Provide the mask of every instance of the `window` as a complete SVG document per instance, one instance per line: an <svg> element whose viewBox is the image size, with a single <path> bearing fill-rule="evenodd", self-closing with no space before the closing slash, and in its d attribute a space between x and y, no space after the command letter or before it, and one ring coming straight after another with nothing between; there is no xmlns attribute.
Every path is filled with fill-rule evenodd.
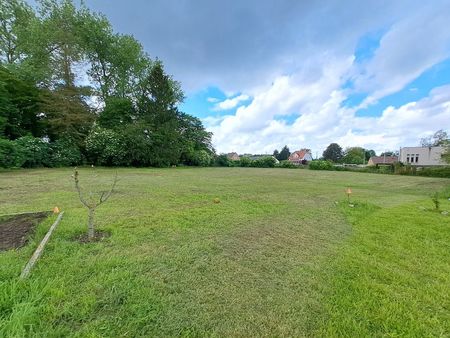
<svg viewBox="0 0 450 338"><path fill-rule="evenodd" d="M410 161L410 154L407 154L407 157L406 162L409 163Z"/></svg>
<svg viewBox="0 0 450 338"><path fill-rule="evenodd" d="M417 162L418 164L419 154L416 154L415 160L416 164Z"/></svg>

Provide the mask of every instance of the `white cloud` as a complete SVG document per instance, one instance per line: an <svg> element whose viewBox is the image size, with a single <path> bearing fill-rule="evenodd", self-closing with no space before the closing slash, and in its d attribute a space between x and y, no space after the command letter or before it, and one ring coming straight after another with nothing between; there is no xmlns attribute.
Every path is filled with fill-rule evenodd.
<svg viewBox="0 0 450 338"><path fill-rule="evenodd" d="M371 105L384 96L397 92L432 66L449 57L450 53L450 30L446 29L450 12L450 1L440 6L431 3L413 15L394 24L391 28L382 38L373 58L359 69L361 73L356 76L355 82L357 90L365 91L371 93L367 99L361 104L361 108Z"/></svg>
<svg viewBox="0 0 450 338"><path fill-rule="evenodd" d="M280 149L285 143L293 150L304 147L311 148L314 154L320 155L327 145L332 142L338 142L342 147L355 146L362 146L366 148L373 149L379 153L385 150L396 150L401 146L417 145L420 138L438 129L449 127L450 115L450 85L436 88L426 97L416 102L411 102L397 108L393 107L386 108L380 117L356 117L355 109L343 108L342 103L346 97L343 91L337 89L338 85L324 88L321 97L313 104L307 101L314 96L306 95L303 99L293 100L303 91L307 91L308 86L294 88L287 78L281 78L264 92L259 94L249 106L239 108L235 115L225 117L220 123L209 129L214 132L213 140L216 147L220 152L237 151L241 153L259 153L264 152L271 153L275 148ZM300 109L304 109L304 113L297 118L292 125L275 119L276 115L272 113L274 107L280 107L277 101L296 102L291 106ZM323 85L329 81L325 75L318 83ZM263 105L267 104L268 109L260 110ZM315 88L314 84L308 87Z"/></svg>
<svg viewBox="0 0 450 338"><path fill-rule="evenodd" d="M343 146L361 146L381 152L387 149L395 150L402 146L418 144L420 138L442 128L450 128L450 86L435 88L426 98L397 107L388 107L377 117L360 117L356 115L358 109L374 104L381 98L403 89L427 69L450 56L450 31L445 29L450 9L450 2L442 6L431 6L416 10L415 14L396 21L382 38L373 58L362 64L355 63L353 56L340 50L317 51L307 58L302 58L302 66L287 74L274 76L271 84L254 88L249 91L253 98L252 102L237 109L234 115L227 116L209 129L214 133L213 141L219 152L234 151L255 153L270 152L287 144L293 150L307 146L320 155L325 147L332 142L337 142ZM370 93L360 107L344 108L343 103L354 90ZM355 89L344 89L344 85L349 79L354 81ZM291 124L283 121L284 117L291 119L294 115L295 119Z"/></svg>
<svg viewBox="0 0 450 338"><path fill-rule="evenodd" d="M208 96L207 101L211 103L215 103L221 101L217 98L213 97L209 97Z"/></svg>
<svg viewBox="0 0 450 338"><path fill-rule="evenodd" d="M243 94L240 95L232 98L229 98L221 102L219 102L215 105L213 109L214 111L229 110L234 108L238 106L241 102L249 100L250 96Z"/></svg>

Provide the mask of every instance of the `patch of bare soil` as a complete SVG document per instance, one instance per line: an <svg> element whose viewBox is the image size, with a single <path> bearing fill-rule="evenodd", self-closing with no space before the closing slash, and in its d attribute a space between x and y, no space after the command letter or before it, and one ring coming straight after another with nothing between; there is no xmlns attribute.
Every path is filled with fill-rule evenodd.
<svg viewBox="0 0 450 338"><path fill-rule="evenodd" d="M36 225L49 216L50 212L40 212L36 213L30 213L4 217L0 221L0 251L19 248L25 245L30 237L34 232Z"/></svg>

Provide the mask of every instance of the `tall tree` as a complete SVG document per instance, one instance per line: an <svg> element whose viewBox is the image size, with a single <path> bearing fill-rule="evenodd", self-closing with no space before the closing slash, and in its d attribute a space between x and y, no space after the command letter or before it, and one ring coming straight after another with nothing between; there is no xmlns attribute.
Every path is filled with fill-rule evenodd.
<svg viewBox="0 0 450 338"><path fill-rule="evenodd" d="M105 128L116 129L122 128L125 126L131 124L136 117L136 110L133 104L130 99L117 97L107 97L105 103L105 107L101 112L98 119L99 125Z"/></svg>
<svg viewBox="0 0 450 338"><path fill-rule="evenodd" d="M291 154L289 149L287 145L285 145L282 149L279 154L278 160L283 161L283 160L287 160Z"/></svg>
<svg viewBox="0 0 450 338"><path fill-rule="evenodd" d="M91 126L94 121L95 117L87 103L85 102L83 94L80 89L73 86L61 86L52 91L48 90L43 91L42 100L43 114L47 122L48 135L52 141L56 140L62 137L67 137L75 140L80 148L83 144L83 140L88 134Z"/></svg>
<svg viewBox="0 0 450 338"><path fill-rule="evenodd" d="M348 147L350 148L346 148L342 161L345 163L352 164L363 164L365 161L365 149L361 147Z"/></svg>
<svg viewBox="0 0 450 338"><path fill-rule="evenodd" d="M40 106L39 91L36 87L29 83L18 78L11 72L0 66L0 136L2 133L4 137L12 140L29 134L36 136L42 136L44 133L44 125L42 117L39 113Z"/></svg>
<svg viewBox="0 0 450 338"><path fill-rule="evenodd" d="M365 161L367 162L371 157L376 156L376 152L373 150L371 150L365 149Z"/></svg>
<svg viewBox="0 0 450 338"><path fill-rule="evenodd" d="M273 155L278 161L279 159L279 152L276 148L273 153Z"/></svg>
<svg viewBox="0 0 450 338"><path fill-rule="evenodd" d="M331 143L325 150L322 155L325 160L329 160L334 162L337 163L341 161L343 157L343 151L341 147L336 143Z"/></svg>
<svg viewBox="0 0 450 338"><path fill-rule="evenodd" d="M30 21L34 18L34 14L31 8L27 4L20 0L4 0L0 2L0 62L9 65L17 64L23 57L23 40L26 36L24 31Z"/></svg>
<svg viewBox="0 0 450 338"><path fill-rule="evenodd" d="M427 147L440 146L448 144L450 142L448 134L443 129L436 131L433 135L425 138L422 138L420 141L422 147Z"/></svg>

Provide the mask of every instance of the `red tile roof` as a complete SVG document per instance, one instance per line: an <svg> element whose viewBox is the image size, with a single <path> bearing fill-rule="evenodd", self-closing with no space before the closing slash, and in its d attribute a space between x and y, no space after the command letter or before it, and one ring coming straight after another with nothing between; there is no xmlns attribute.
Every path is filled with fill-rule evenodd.
<svg viewBox="0 0 450 338"><path fill-rule="evenodd" d="M309 151L308 149L302 149L298 151L295 151L289 156L289 160L300 160L304 158ZM296 155L298 156L295 156Z"/></svg>

